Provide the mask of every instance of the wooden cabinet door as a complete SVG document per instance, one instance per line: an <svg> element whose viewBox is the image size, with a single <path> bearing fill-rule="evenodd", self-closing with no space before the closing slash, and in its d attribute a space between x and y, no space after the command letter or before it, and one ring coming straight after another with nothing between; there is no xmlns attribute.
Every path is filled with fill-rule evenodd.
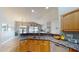
<svg viewBox="0 0 79 59"><path fill-rule="evenodd" d="M20 51L23 52L29 51L28 48L29 47L28 44L27 40L23 40L21 41L20 42Z"/></svg>
<svg viewBox="0 0 79 59"><path fill-rule="evenodd" d="M68 22L69 24L68 27L69 25L68 30L73 31L75 30L75 22L74 24L75 14L73 13L72 12L69 16L69 20L68 18L69 22Z"/></svg>
<svg viewBox="0 0 79 59"><path fill-rule="evenodd" d="M32 52L40 52L40 48L41 50L40 45L37 45L33 44L35 45L30 45L29 47L29 51Z"/></svg>
<svg viewBox="0 0 79 59"><path fill-rule="evenodd" d="M29 44L29 51L34 52L46 52L50 51L50 45L49 41L43 40L28 40L30 41Z"/></svg>
<svg viewBox="0 0 79 59"><path fill-rule="evenodd" d="M41 52L50 52L50 41L46 41L48 40L44 41L43 40L41 47Z"/></svg>
<svg viewBox="0 0 79 59"><path fill-rule="evenodd" d="M69 47L69 52L79 52L77 50L70 48Z"/></svg>
<svg viewBox="0 0 79 59"><path fill-rule="evenodd" d="M45 40L31 40L32 42L29 46L29 50L32 52L49 52L50 50L50 42Z"/></svg>
<svg viewBox="0 0 79 59"><path fill-rule="evenodd" d="M62 30L65 31L63 30L68 30L69 26L68 27L69 23L69 19L68 21L69 17L68 19L69 16L65 16L67 17L63 17L62 22L62 26L63 26Z"/></svg>
<svg viewBox="0 0 79 59"><path fill-rule="evenodd" d="M74 23L75 27L75 30L78 31L79 31L79 11L78 11L74 13L75 15Z"/></svg>
<svg viewBox="0 0 79 59"><path fill-rule="evenodd" d="M48 40L37 40L31 39L33 40L28 39L30 40L24 40L20 42L20 51L25 52L49 52L50 50L50 41Z"/></svg>
<svg viewBox="0 0 79 59"><path fill-rule="evenodd" d="M27 40L28 42L28 51L31 52L37 52L38 51L39 53L40 49L40 46L38 44L37 46L38 40Z"/></svg>
<svg viewBox="0 0 79 59"><path fill-rule="evenodd" d="M26 45L24 40L22 41L20 41L20 50L21 52L25 52L26 50L26 46L25 48Z"/></svg>
<svg viewBox="0 0 79 59"><path fill-rule="evenodd" d="M74 29L74 14L68 14L70 15L63 16L62 23L63 29L61 30L68 31L73 31Z"/></svg>
<svg viewBox="0 0 79 59"><path fill-rule="evenodd" d="M73 11L62 16L61 25L62 31L74 31L78 32L79 30L79 10L74 10L76 11Z"/></svg>
<svg viewBox="0 0 79 59"><path fill-rule="evenodd" d="M75 21L75 13L71 13L62 17L62 22L61 20L63 28L61 29L64 31L75 31L76 30L75 26L76 28Z"/></svg>

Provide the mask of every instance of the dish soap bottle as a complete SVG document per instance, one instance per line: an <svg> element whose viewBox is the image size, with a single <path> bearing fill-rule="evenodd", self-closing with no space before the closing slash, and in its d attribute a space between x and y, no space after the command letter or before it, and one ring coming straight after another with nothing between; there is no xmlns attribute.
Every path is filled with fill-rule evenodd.
<svg viewBox="0 0 79 59"><path fill-rule="evenodd" d="M65 38L65 36L63 32L61 35L61 40L64 40Z"/></svg>

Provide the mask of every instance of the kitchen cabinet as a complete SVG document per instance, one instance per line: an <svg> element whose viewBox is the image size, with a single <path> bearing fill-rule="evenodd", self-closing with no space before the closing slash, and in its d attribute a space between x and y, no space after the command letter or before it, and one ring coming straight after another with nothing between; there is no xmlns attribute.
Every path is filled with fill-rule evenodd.
<svg viewBox="0 0 79 59"><path fill-rule="evenodd" d="M19 45L17 45L16 52L79 52L77 50L67 47L61 44L57 43L47 40L37 40L33 39L29 39L27 40L23 40L19 41ZM13 49L13 51L14 51L14 50Z"/></svg>
<svg viewBox="0 0 79 59"><path fill-rule="evenodd" d="M77 50L70 48L69 47L69 52L79 52Z"/></svg>
<svg viewBox="0 0 79 59"><path fill-rule="evenodd" d="M50 41L48 40L40 40L30 39L26 39L28 40L24 40L20 41L20 51L23 52L49 52L50 50Z"/></svg>
<svg viewBox="0 0 79 59"><path fill-rule="evenodd" d="M28 47L27 43L29 43L25 40L21 40L23 41L20 41L19 48L20 46L20 52L24 52L28 51Z"/></svg>
<svg viewBox="0 0 79 59"><path fill-rule="evenodd" d="M79 22L79 10L75 10L75 11L70 12L66 14L61 17L62 18L61 21L61 27L62 31L79 31L79 26L78 28Z"/></svg>
<svg viewBox="0 0 79 59"><path fill-rule="evenodd" d="M73 14L75 15L74 18L75 16L74 22L75 30L78 31L79 31L79 11L78 11Z"/></svg>

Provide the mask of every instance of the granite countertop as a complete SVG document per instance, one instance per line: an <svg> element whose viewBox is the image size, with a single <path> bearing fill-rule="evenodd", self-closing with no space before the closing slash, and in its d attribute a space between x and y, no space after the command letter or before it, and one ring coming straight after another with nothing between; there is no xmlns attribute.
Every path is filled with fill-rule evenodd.
<svg viewBox="0 0 79 59"><path fill-rule="evenodd" d="M47 33L23 33L21 34L20 35L20 36L24 36L33 35L43 36L46 35L51 36L56 35L60 35L58 34Z"/></svg>
<svg viewBox="0 0 79 59"><path fill-rule="evenodd" d="M35 37L36 36L31 36L31 38L41 40L51 40L49 41L54 42L65 46L66 47L74 49L78 51L79 51L79 44L72 43L68 41L60 40L54 39L53 36L48 36L44 35L46 36L39 36L41 37L37 36ZM19 36L18 38L21 40L25 40L30 36Z"/></svg>
<svg viewBox="0 0 79 59"><path fill-rule="evenodd" d="M69 48L72 48L78 51L79 51L79 44L73 43L72 43L68 41L61 40L51 39L52 42L55 42L65 46Z"/></svg>

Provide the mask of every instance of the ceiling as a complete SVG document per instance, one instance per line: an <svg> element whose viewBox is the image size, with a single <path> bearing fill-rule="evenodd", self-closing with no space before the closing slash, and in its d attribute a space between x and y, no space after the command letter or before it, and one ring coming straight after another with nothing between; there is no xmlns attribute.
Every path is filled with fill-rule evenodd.
<svg viewBox="0 0 79 59"><path fill-rule="evenodd" d="M3 8L4 10L5 15L11 17L17 17L15 16L19 17L27 19L25 20L30 19L35 19L33 20L42 19L53 19L57 17L58 15L58 8L54 7L51 7L47 9L44 7L13 7L9 8ZM33 9L34 12L32 12Z"/></svg>

